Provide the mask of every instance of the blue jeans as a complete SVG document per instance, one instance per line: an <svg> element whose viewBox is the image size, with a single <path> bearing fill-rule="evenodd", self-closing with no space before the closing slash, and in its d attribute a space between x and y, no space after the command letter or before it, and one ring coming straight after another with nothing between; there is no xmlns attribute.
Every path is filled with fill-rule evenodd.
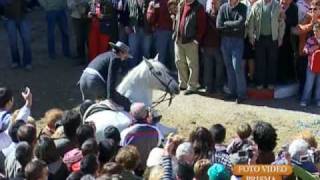
<svg viewBox="0 0 320 180"><path fill-rule="evenodd" d="M129 61L128 60L129 66L129 68L133 68L134 67L140 63L142 59L142 57L149 58L150 58L151 50L152 38L152 34L146 33L145 33L143 28L141 27L136 27L135 30L135 32L133 32L128 35L128 39L129 43L130 51L133 57L134 58Z"/></svg>
<svg viewBox="0 0 320 180"><path fill-rule="evenodd" d="M247 85L246 87L246 82L243 64L242 61L243 52L244 46L244 39L235 37L222 37L221 44L221 49L226 68L228 80L228 86L232 96L242 97L242 98L247 96L246 91Z"/></svg>
<svg viewBox="0 0 320 180"><path fill-rule="evenodd" d="M30 25L26 19L21 19L23 20L18 21L11 19L6 19L5 22L6 32L7 30L8 36L10 49L11 51L12 63L20 65L20 58L18 46L18 33L19 33L22 40L23 50L23 66L30 65L31 65L32 58L31 45L31 30Z"/></svg>
<svg viewBox="0 0 320 180"><path fill-rule="evenodd" d="M201 55L203 66L203 82L205 86L207 91L212 92L214 91L221 92L223 91L224 79L225 79L224 74L224 64L220 49L219 48L209 47L202 47L201 50Z"/></svg>
<svg viewBox="0 0 320 180"><path fill-rule="evenodd" d="M158 55L158 60L167 67L169 67L171 64L169 60L170 60L169 51L170 48L173 48L172 33L172 31L166 30L156 30L154 34L155 38L155 42L156 48Z"/></svg>
<svg viewBox="0 0 320 180"><path fill-rule="evenodd" d="M70 57L69 37L68 30L68 22L66 13L64 9L60 10L57 10L47 11L47 19L48 39L48 47L49 57L51 58L55 58L56 54L55 49L55 25L57 24L62 36L61 40L62 42L62 46L63 54L68 57L69 55Z"/></svg>
<svg viewBox="0 0 320 180"><path fill-rule="evenodd" d="M303 93L303 95L301 101L307 103L309 103L312 95L314 85L315 83L315 100L318 102L320 102L320 75L315 73L311 72L310 67L307 67L306 72L306 79L304 88Z"/></svg>

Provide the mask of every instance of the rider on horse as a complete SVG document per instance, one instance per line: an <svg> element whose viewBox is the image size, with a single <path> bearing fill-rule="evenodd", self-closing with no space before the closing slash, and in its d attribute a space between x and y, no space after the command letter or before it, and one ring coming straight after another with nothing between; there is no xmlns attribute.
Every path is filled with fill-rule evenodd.
<svg viewBox="0 0 320 180"><path fill-rule="evenodd" d="M112 43L109 43L112 48L110 51L103 53L98 56L92 61L90 63L84 71L81 77L79 82L83 100L87 99L96 100L111 99L116 103L124 107L125 111L129 111L131 103L130 100L120 94L116 90L116 82L119 75L119 71L121 67L121 62L126 60L132 57L129 53L129 47L123 43L118 41L116 44Z"/></svg>

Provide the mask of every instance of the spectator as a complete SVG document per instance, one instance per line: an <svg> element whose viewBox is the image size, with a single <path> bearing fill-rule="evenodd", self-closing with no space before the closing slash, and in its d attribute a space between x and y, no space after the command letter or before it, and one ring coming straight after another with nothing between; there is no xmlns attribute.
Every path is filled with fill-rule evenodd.
<svg viewBox="0 0 320 180"><path fill-rule="evenodd" d="M78 172L74 172L69 175L66 180L82 180L80 179L84 176L83 172L79 171Z"/></svg>
<svg viewBox="0 0 320 180"><path fill-rule="evenodd" d="M266 85L269 89L273 89L276 82L277 74L278 47L280 47L283 43L283 38L285 31L285 25L284 18L282 14L282 10L280 5L278 1L272 0L258 0L252 8L249 19L248 28L249 36L251 44L256 48L255 76L258 89L263 89Z"/></svg>
<svg viewBox="0 0 320 180"><path fill-rule="evenodd" d="M136 146L139 152L140 156L140 162L139 169L143 171L146 167L146 163L148 156L150 152L153 148L161 145L163 137L159 129L155 126L151 125L152 121L151 115L146 106L142 103L135 103L130 107L130 112L136 122L131 126L125 129L121 133L121 145L124 146L131 145Z"/></svg>
<svg viewBox="0 0 320 180"><path fill-rule="evenodd" d="M46 125L42 130L40 134L44 134L50 137L53 135L56 129L56 123L61 120L61 119L63 115L63 111L60 109L55 108L47 111L46 112L44 116L44 120L46 124Z"/></svg>
<svg viewBox="0 0 320 180"><path fill-rule="evenodd" d="M11 90L5 87L0 87L0 138L1 142L0 146L0 150L4 149L4 148L9 146L12 142L11 138L9 137L7 129L11 126L12 121L12 117L10 113L14 104L14 98ZM29 88L27 88L25 92L22 92L22 97L23 97L25 101L25 105L21 108L18 115L17 114L17 119L22 119L25 123L27 120L28 116L30 116L30 109L32 105L32 96L31 92Z"/></svg>
<svg viewBox="0 0 320 180"><path fill-rule="evenodd" d="M95 130L91 125L87 124L83 124L78 127L76 132L76 136L78 140L79 146L81 147L83 143L87 140L91 138L95 138Z"/></svg>
<svg viewBox="0 0 320 180"><path fill-rule="evenodd" d="M231 164L229 156L229 153L227 152L227 148L223 143L225 139L226 134L226 130L225 127L220 124L214 124L210 129L211 134L215 143L215 152L213 156L212 157L212 163L219 163L225 165L230 171L231 169Z"/></svg>
<svg viewBox="0 0 320 180"><path fill-rule="evenodd" d="M76 58L80 60L79 64L85 64L87 61L86 53L87 39L88 41L89 23L88 15L89 7L89 1L91 0L79 0L81 1L75 0L67 0L67 3L68 7L71 11L71 19L75 36L76 42L76 50L77 54Z"/></svg>
<svg viewBox="0 0 320 180"><path fill-rule="evenodd" d="M123 170L123 167L120 165L114 162L107 162L109 163L105 163L101 169L100 174L104 174L109 176L117 174L121 174Z"/></svg>
<svg viewBox="0 0 320 180"><path fill-rule="evenodd" d="M275 156L273 151L276 146L277 142L277 135L276 131L272 125L266 122L260 121L258 121L253 128L252 135L253 135L253 139L258 148L258 156L256 162L258 164L270 164L275 161Z"/></svg>
<svg viewBox="0 0 320 180"><path fill-rule="evenodd" d="M118 1L98 1L92 0L90 3L91 6L88 14L89 18L91 18L88 43L89 49L88 48L89 61L91 61L100 54L105 52L110 49L109 42L116 42L118 39L118 24L117 20L118 16Z"/></svg>
<svg viewBox="0 0 320 180"><path fill-rule="evenodd" d="M40 136L38 143L35 148L35 155L39 160L43 160L48 166L48 174L49 172L48 178L53 180L56 179L65 179L68 177L69 173L67 166L65 165L60 157L57 149L55 145L53 140L48 137L44 136Z"/></svg>
<svg viewBox="0 0 320 180"><path fill-rule="evenodd" d="M211 164L210 160L206 159L202 159L200 160L199 160L195 163L194 168L195 178L193 179L198 180L209 180L208 173L207 174L209 167L210 169Z"/></svg>
<svg viewBox="0 0 320 180"><path fill-rule="evenodd" d="M298 46L297 37L296 39L297 36L292 33L292 29L298 25L298 9L297 5L292 1L294 0L281 0L281 12L285 19L285 30L283 38L283 42L281 46L279 47L278 66L278 79L279 83L287 83L292 81L295 80L295 58L294 60L296 48L294 48Z"/></svg>
<svg viewBox="0 0 320 180"><path fill-rule="evenodd" d="M164 180L163 175L164 177L164 171L163 167L158 165L159 166L154 166L150 169L150 173L148 177L144 178L147 180Z"/></svg>
<svg viewBox="0 0 320 180"><path fill-rule="evenodd" d="M26 142L20 142L17 146L15 151L11 153L6 157L5 164L5 173L8 178L12 178L17 177L15 176L21 177L21 174L28 163L28 162L32 160L33 156L33 149L31 145L30 145Z"/></svg>
<svg viewBox="0 0 320 180"><path fill-rule="evenodd" d="M304 140L300 139L296 140L294 140L290 145L288 151L291 157L291 161L293 165L298 166L306 170L311 173L315 173L318 172L316 165L312 162L312 155L308 152L309 148L309 144Z"/></svg>
<svg viewBox="0 0 320 180"><path fill-rule="evenodd" d="M112 139L106 139L99 142L99 152L98 159L99 161L101 166L102 166L106 163L112 161L114 161L115 157L118 152L120 148Z"/></svg>
<svg viewBox="0 0 320 180"><path fill-rule="evenodd" d="M194 157L195 161L202 159L210 159L214 153L215 149L214 148L214 143L215 143L212 138L212 136L208 129L207 129L203 127L198 127L192 132L191 133L189 137L189 140L192 144L194 153Z"/></svg>
<svg viewBox="0 0 320 180"><path fill-rule="evenodd" d="M25 124L21 126L20 126L18 130L17 135L19 142L24 141L26 141L30 146L34 147L36 143L37 139L36 134L37 136L36 128L37 127L35 127L31 124Z"/></svg>
<svg viewBox="0 0 320 180"><path fill-rule="evenodd" d="M95 177L98 175L98 168L99 166L96 156L92 154L89 154L85 156L84 157L81 161L81 166L80 171L84 174L86 175L87 174L91 175Z"/></svg>
<svg viewBox="0 0 320 180"><path fill-rule="evenodd" d="M104 131L104 137L107 139L112 139L115 143L115 144L119 145L121 140L121 136L119 130L114 126L109 126L105 128Z"/></svg>
<svg viewBox="0 0 320 180"><path fill-rule="evenodd" d="M310 7L312 0L297 0L296 4L298 8L298 18L299 22L302 22L308 14L310 9Z"/></svg>
<svg viewBox="0 0 320 180"><path fill-rule="evenodd" d="M228 86L230 93L224 98L227 100L236 100L237 103L241 103L245 100L247 96L246 87L246 82L244 73L244 69L242 63L242 58L244 46L245 24L247 7L238 0L231 0L221 6L218 13L216 25L221 33L221 48L223 57L226 67L227 74L228 80Z"/></svg>
<svg viewBox="0 0 320 180"><path fill-rule="evenodd" d="M22 120L18 120L9 127L8 133L12 141L12 143L8 147L3 149L2 152L5 155L3 156L8 156L10 153L11 152L15 151L16 147L19 142L17 134L19 129L22 125L25 125L25 122Z"/></svg>
<svg viewBox="0 0 320 180"><path fill-rule="evenodd" d="M297 30L299 34L299 53L298 74L300 86L300 90L301 94L303 93L303 89L305 84L307 65L308 67L308 59L307 54L304 53L304 48L306 44L307 39L310 35L310 33L312 33L314 23L318 22L319 21L320 13L320 1L318 0L312 0L310 8L310 12L306 13L303 20L300 21L298 27L297 25Z"/></svg>
<svg viewBox="0 0 320 180"><path fill-rule="evenodd" d="M318 57L317 58L320 48L320 44L318 40L320 37L320 24L316 23L313 28L314 36L313 36L308 39L304 49L304 51L308 56L308 66L306 70L306 80L303 93L300 104L303 107L305 107L310 103L314 84L315 84L315 98L316 104L319 108L320 106L320 77L318 76L320 63Z"/></svg>
<svg viewBox="0 0 320 180"><path fill-rule="evenodd" d="M178 178L185 180L192 180L194 176L193 167L192 168L195 158L195 154L192 145L193 144L189 142L185 142L181 144L180 144L177 149L176 152L176 157L178 162L176 175L178 180Z"/></svg>
<svg viewBox="0 0 320 180"><path fill-rule="evenodd" d="M67 152L71 150L77 146L77 142L76 131L79 126L81 123L81 118L80 114L74 111L66 111L63 115L62 119L62 123L64 131L64 137L57 139L54 141L60 155L61 156L62 156Z"/></svg>
<svg viewBox="0 0 320 180"><path fill-rule="evenodd" d="M227 148L227 152L231 154L234 153L238 152L242 147L242 146L247 145L253 145L253 143L248 139L250 136L252 131L251 126L247 123L243 123L238 126L236 131L237 133L237 137L234 139L232 141Z"/></svg>
<svg viewBox="0 0 320 180"><path fill-rule="evenodd" d="M97 141L96 142L95 138L90 138L88 139L82 144L81 149L83 156L85 156L91 154L98 155L99 149Z"/></svg>
<svg viewBox="0 0 320 180"><path fill-rule="evenodd" d="M211 126L210 131L211 134L213 138L213 140L215 143L215 150L218 151L226 151L226 146L223 144L226 136L226 130L224 126L220 124L215 124Z"/></svg>
<svg viewBox="0 0 320 180"><path fill-rule="evenodd" d="M66 11L66 1L62 0L39 0L40 5L46 10L47 26L48 35L47 33L48 43L48 50L49 58L51 59L55 59L56 57L55 44L55 27L57 24L61 34L62 47L63 53L65 57L70 57L69 36L68 21Z"/></svg>
<svg viewBox="0 0 320 180"><path fill-rule="evenodd" d="M248 83L254 83L255 61L254 63L254 61L255 49L251 43L250 42L248 28L249 18L252 8L257 0L246 0L242 2L247 6L246 20L245 25L245 40L244 47L243 58L246 62L245 69L246 67L246 77L248 81Z"/></svg>
<svg viewBox="0 0 320 180"><path fill-rule="evenodd" d="M130 146L123 147L123 148L119 150L118 154L116 155L115 162L121 165L124 169L124 170L121 175L122 175L124 179L139 180L141 180L141 178L135 175L133 172L138 166L140 162L140 155L138 150L136 147L132 146L128 145Z"/></svg>
<svg viewBox="0 0 320 180"><path fill-rule="evenodd" d="M25 174L26 180L47 180L48 178L48 168L44 161L38 160L34 160L27 164L27 165L25 169Z"/></svg>
<svg viewBox="0 0 320 180"><path fill-rule="evenodd" d="M170 67L172 63L170 61L171 59L169 55L170 49L173 48L172 33L172 19L171 19L167 4L168 0L161 0L157 1L155 0L151 0L148 6L147 16L147 20L148 22L152 27L154 31L155 43L156 50L158 54L158 60L167 67L169 68Z"/></svg>
<svg viewBox="0 0 320 180"><path fill-rule="evenodd" d="M125 31L128 35L128 42L133 58L132 60L128 62L130 68L132 68L138 64L142 59L142 57L149 58L151 57L151 53L152 39L152 31L150 26L147 22L146 16L148 5L148 1L128 0L124 2L124 8L125 12L123 14L123 24L125 27Z"/></svg>
<svg viewBox="0 0 320 180"><path fill-rule="evenodd" d="M12 62L11 63L11 68L15 69L21 66L28 70L32 69L32 63L31 40L31 26L26 16L27 10L27 1L14 0L5 4L3 8L4 8L5 26L8 35L9 45L11 53ZM22 65L20 59L20 55L18 47L18 34L20 35L23 47L23 52Z"/></svg>
<svg viewBox="0 0 320 180"><path fill-rule="evenodd" d="M316 149L318 144L315 137L312 133L313 132L311 132L307 130L306 130L302 132L298 134L298 135L296 139L302 139L306 141L307 143L308 141L309 147L314 148Z"/></svg>
<svg viewBox="0 0 320 180"><path fill-rule="evenodd" d="M226 179L230 179L230 175L228 171L227 171L223 165L219 164L214 164L208 169L208 173L207 171L209 178L209 180L215 180Z"/></svg>
<svg viewBox="0 0 320 180"><path fill-rule="evenodd" d="M194 0L185 0L178 4L178 10L177 15L175 18L174 36L175 38L175 60L178 71L178 76L180 89L184 90L187 89L183 94L188 95L196 92L199 87L199 61L198 52L199 46L205 33L206 25L206 18L204 9L198 1Z"/></svg>
<svg viewBox="0 0 320 180"><path fill-rule="evenodd" d="M218 94L222 95L223 91L224 79L225 79L224 74L224 64L220 48L220 36L218 31L216 27L216 20L218 12L220 5L220 0L208 0L206 8L206 17L207 25L206 32L203 39L200 50L201 54L201 58L203 65L203 82L206 89L206 92L210 94L214 92L218 93Z"/></svg>

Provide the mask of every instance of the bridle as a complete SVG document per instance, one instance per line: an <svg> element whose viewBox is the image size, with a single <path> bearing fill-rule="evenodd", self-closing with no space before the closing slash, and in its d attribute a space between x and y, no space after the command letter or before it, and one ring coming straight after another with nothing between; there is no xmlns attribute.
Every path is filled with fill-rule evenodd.
<svg viewBox="0 0 320 180"><path fill-rule="evenodd" d="M161 96L156 101L152 102L152 108L154 108L160 104L161 103L167 101L169 101L168 106L170 106L174 97L170 91L170 83L174 80L171 78L167 84L160 78L159 77L156 73L152 64L145 59L146 60L144 60L147 65L149 69L149 70L154 77L158 80L163 87L165 87L165 93ZM167 96L169 93L170 97L168 99Z"/></svg>

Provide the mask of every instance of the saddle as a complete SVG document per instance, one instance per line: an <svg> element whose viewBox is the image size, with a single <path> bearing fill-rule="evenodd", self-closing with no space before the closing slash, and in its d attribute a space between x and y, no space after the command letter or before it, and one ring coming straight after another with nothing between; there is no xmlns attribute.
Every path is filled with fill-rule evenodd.
<svg viewBox="0 0 320 180"><path fill-rule="evenodd" d="M124 110L123 107L122 107L115 103L111 100L105 100L98 103L91 105L85 112L83 116L83 120L85 121L88 117L95 113L102 111L108 110L115 111L122 111Z"/></svg>

